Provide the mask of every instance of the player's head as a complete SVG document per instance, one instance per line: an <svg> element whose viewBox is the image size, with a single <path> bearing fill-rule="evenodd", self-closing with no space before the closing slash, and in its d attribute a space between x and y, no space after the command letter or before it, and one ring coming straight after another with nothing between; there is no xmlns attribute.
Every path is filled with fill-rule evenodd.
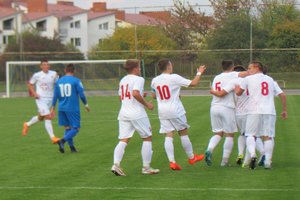
<svg viewBox="0 0 300 200"><path fill-rule="evenodd" d="M141 71L140 65L140 61L136 59L131 59L127 60L124 66L124 68L128 74L140 75Z"/></svg>
<svg viewBox="0 0 300 200"><path fill-rule="evenodd" d="M248 70L249 74L263 73L265 69L262 63L257 61L254 61L250 63L248 67Z"/></svg>
<svg viewBox="0 0 300 200"><path fill-rule="evenodd" d="M162 74L163 72L172 73L173 71L173 66L170 60L168 59L161 59L160 61L159 59L158 66L159 70Z"/></svg>
<svg viewBox="0 0 300 200"><path fill-rule="evenodd" d="M232 60L223 60L222 63L222 67L223 71L228 71L233 70L234 66L234 64Z"/></svg>
<svg viewBox="0 0 300 200"><path fill-rule="evenodd" d="M43 58L45 59L42 59L40 63L40 67L43 72L47 73L50 68L50 66L47 59Z"/></svg>
<svg viewBox="0 0 300 200"><path fill-rule="evenodd" d="M72 64L68 64L65 68L64 70L66 74L74 74L75 70L75 66Z"/></svg>
<svg viewBox="0 0 300 200"><path fill-rule="evenodd" d="M239 72L246 71L246 70L242 65L238 65L234 67L234 71Z"/></svg>

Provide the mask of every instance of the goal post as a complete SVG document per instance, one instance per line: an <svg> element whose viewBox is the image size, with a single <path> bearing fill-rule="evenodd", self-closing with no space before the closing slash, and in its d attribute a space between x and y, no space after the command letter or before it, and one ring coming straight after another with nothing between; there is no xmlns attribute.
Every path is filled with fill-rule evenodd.
<svg viewBox="0 0 300 200"><path fill-rule="evenodd" d="M75 65L76 73L74 75L81 79L87 91L88 90L117 90L117 86L120 79L122 77L127 73L122 69L124 64L125 64L126 60L74 60L52 61L48 61L51 67L50 70L56 71L61 75L63 75L64 66L71 63ZM7 61L6 64L6 97L10 98L14 92L18 93L23 93L28 91L26 85L33 73L40 71L40 61ZM144 66L141 62L141 68L144 73Z"/></svg>

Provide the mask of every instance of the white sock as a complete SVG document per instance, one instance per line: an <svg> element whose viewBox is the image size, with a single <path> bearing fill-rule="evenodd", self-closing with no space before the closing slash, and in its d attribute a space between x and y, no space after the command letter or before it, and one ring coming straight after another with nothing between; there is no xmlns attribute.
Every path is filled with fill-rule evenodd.
<svg viewBox="0 0 300 200"><path fill-rule="evenodd" d="M171 137L165 137L165 141L164 145L167 156L169 160L169 162L176 162L175 159L174 155L174 151L173 138Z"/></svg>
<svg viewBox="0 0 300 200"><path fill-rule="evenodd" d="M253 136L248 136L246 140L247 148L248 152L249 151L251 159L252 158L256 157L255 147L256 145L255 138Z"/></svg>
<svg viewBox="0 0 300 200"><path fill-rule="evenodd" d="M250 154L248 150L246 148L245 158L244 159L244 163L242 164L246 165L249 165L251 157L250 158Z"/></svg>
<svg viewBox="0 0 300 200"><path fill-rule="evenodd" d="M261 138L257 138L256 141L256 149L259 151L260 155L264 155L265 153L264 146L263 142Z"/></svg>
<svg viewBox="0 0 300 200"><path fill-rule="evenodd" d="M272 157L274 146L274 141L272 140L268 140L264 141L265 157L265 163L270 164L272 163Z"/></svg>
<svg viewBox="0 0 300 200"><path fill-rule="evenodd" d="M232 151L234 142L233 137L226 137L224 142L223 149L223 160L226 161L226 160L228 161Z"/></svg>
<svg viewBox="0 0 300 200"><path fill-rule="evenodd" d="M120 141L115 148L114 153L114 164L118 165L119 166L120 166L120 162L122 161L123 156L125 152L125 149L127 145L127 143L125 142Z"/></svg>
<svg viewBox="0 0 300 200"><path fill-rule="evenodd" d="M218 144L222 138L222 137L218 135L214 135L210 140L209 142L208 149L211 153L212 153L215 148Z"/></svg>
<svg viewBox="0 0 300 200"><path fill-rule="evenodd" d="M38 116L34 116L34 118L33 116L31 120L27 122L27 125L30 126L38 122L39 122Z"/></svg>
<svg viewBox="0 0 300 200"><path fill-rule="evenodd" d="M241 135L238 137L238 155L244 155L244 152L246 144L246 140L245 136Z"/></svg>
<svg viewBox="0 0 300 200"><path fill-rule="evenodd" d="M45 127L48 133L48 134L50 137L51 138L55 137L53 131L52 121L50 120L45 120Z"/></svg>
<svg viewBox="0 0 300 200"><path fill-rule="evenodd" d="M142 149L141 154L142 152L143 167L148 168L150 167L150 165L152 158L152 142L150 141L144 141L142 147Z"/></svg>
<svg viewBox="0 0 300 200"><path fill-rule="evenodd" d="M192 144L190 140L188 135L185 135L180 137L181 139L181 143L189 159L193 159L194 157L193 149Z"/></svg>

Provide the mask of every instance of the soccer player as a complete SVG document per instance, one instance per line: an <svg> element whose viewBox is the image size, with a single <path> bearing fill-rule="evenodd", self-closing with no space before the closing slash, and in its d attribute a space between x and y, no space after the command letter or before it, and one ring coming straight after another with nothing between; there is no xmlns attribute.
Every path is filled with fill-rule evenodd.
<svg viewBox="0 0 300 200"><path fill-rule="evenodd" d="M211 125L214 136L210 140L207 149L205 153L205 160L208 166L212 166L212 155L213 151L220 141L223 136L225 136L225 141L223 147L223 156L221 166L228 166L229 159L231 154L234 142L233 140L234 134L237 130L235 112L235 96L234 91L228 92L228 94L220 97L214 95L212 100L210 112L211 120ZM246 72L233 72L234 66L232 60L223 60L222 63L223 72L215 77L213 81L211 93L214 94L213 91L222 91L229 82L239 77L243 77L249 74Z"/></svg>
<svg viewBox="0 0 300 200"><path fill-rule="evenodd" d="M65 70L65 76L62 77L56 82L54 90L54 96L52 102L51 113L55 114L54 113L55 107L57 100L59 101L58 110L59 125L64 126L65 130L64 137L58 141L59 149L60 152L63 153L65 152L64 145L65 142L68 142L71 152L75 153L77 151L74 145L73 139L78 133L81 126L80 123L80 112L79 97L85 106L87 112L91 111L90 110L84 92L84 88L79 78L74 77L75 68L73 64L70 64L65 67L64 72Z"/></svg>
<svg viewBox="0 0 300 200"><path fill-rule="evenodd" d="M201 74L206 70L205 66L202 66L197 69L197 74L193 80L189 80L182 77L176 74L173 74L173 66L170 60L166 59L158 61L158 66L161 74L153 79L151 85L152 89L154 92L152 96L157 99L158 105L158 111L160 122L160 133L165 134L165 141L164 145L166 153L170 163L170 169L175 170L180 170L183 168L175 162L173 139L175 131L179 133L182 145L188 157L188 161L191 165L203 159L205 155L197 155L193 153L193 149L192 144L189 138L187 129L190 127L187 122L185 113L186 113L182 103L180 99L180 91L181 87L189 87L196 86L200 80Z"/></svg>
<svg viewBox="0 0 300 200"><path fill-rule="evenodd" d="M124 67L127 73L127 75L120 80L119 87L119 94L121 102L121 108L118 116L119 126L119 142L116 146L114 152L114 158L113 165L111 170L115 175L120 176L126 176L124 172L120 166L126 147L133 135L136 130L139 134L143 141L141 152L142 156L143 166L142 170L142 174L155 174L159 173L159 169L153 169L150 165L152 158L152 131L149 119L145 110L145 107L150 110L153 110L153 104L147 101L143 98L144 82L144 78L140 77L141 69L139 60L127 60Z"/></svg>
<svg viewBox="0 0 300 200"><path fill-rule="evenodd" d="M264 68L261 62L253 62L249 65L248 69L250 76L246 77L237 90L237 95L241 95L247 89L249 93L249 107L251 107L251 111L249 108L246 123L246 140L247 150L249 151L251 159L250 166L251 169L255 169L256 167L255 137L261 137L264 142L265 157L264 166L267 170L271 168L273 150L274 148L275 127L276 119L276 114L274 100L274 96L280 96L283 110L281 114L283 120L287 118L286 101L286 96L272 78L268 76L263 74Z"/></svg>
<svg viewBox="0 0 300 200"><path fill-rule="evenodd" d="M40 121L45 120L45 127L47 132L51 139L54 144L58 142L59 138L55 137L53 130L52 121L51 121L54 116L51 115L50 109L53 96L53 91L54 85L58 77L55 71L50 70L50 66L47 59L42 59L40 65L41 71L34 73L29 82L28 87L30 95L35 98L36 104L38 108L38 115L32 117L32 119L24 123L23 126L22 135L25 136L28 134L29 127ZM34 85L36 88L35 90Z"/></svg>

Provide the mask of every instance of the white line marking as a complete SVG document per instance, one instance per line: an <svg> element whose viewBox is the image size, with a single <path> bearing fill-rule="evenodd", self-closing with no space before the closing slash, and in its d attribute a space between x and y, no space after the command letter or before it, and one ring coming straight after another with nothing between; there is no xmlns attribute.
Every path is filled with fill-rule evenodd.
<svg viewBox="0 0 300 200"><path fill-rule="evenodd" d="M47 186L49 187L43 186L34 186L22 187L18 187L0 186L0 190L30 190L28 189L34 190L45 189L66 190L140 190L161 191L222 191L243 192L247 191L264 192L300 192L300 190L298 189L285 189L275 188L271 189L263 188L159 188L139 187L53 187Z"/></svg>

